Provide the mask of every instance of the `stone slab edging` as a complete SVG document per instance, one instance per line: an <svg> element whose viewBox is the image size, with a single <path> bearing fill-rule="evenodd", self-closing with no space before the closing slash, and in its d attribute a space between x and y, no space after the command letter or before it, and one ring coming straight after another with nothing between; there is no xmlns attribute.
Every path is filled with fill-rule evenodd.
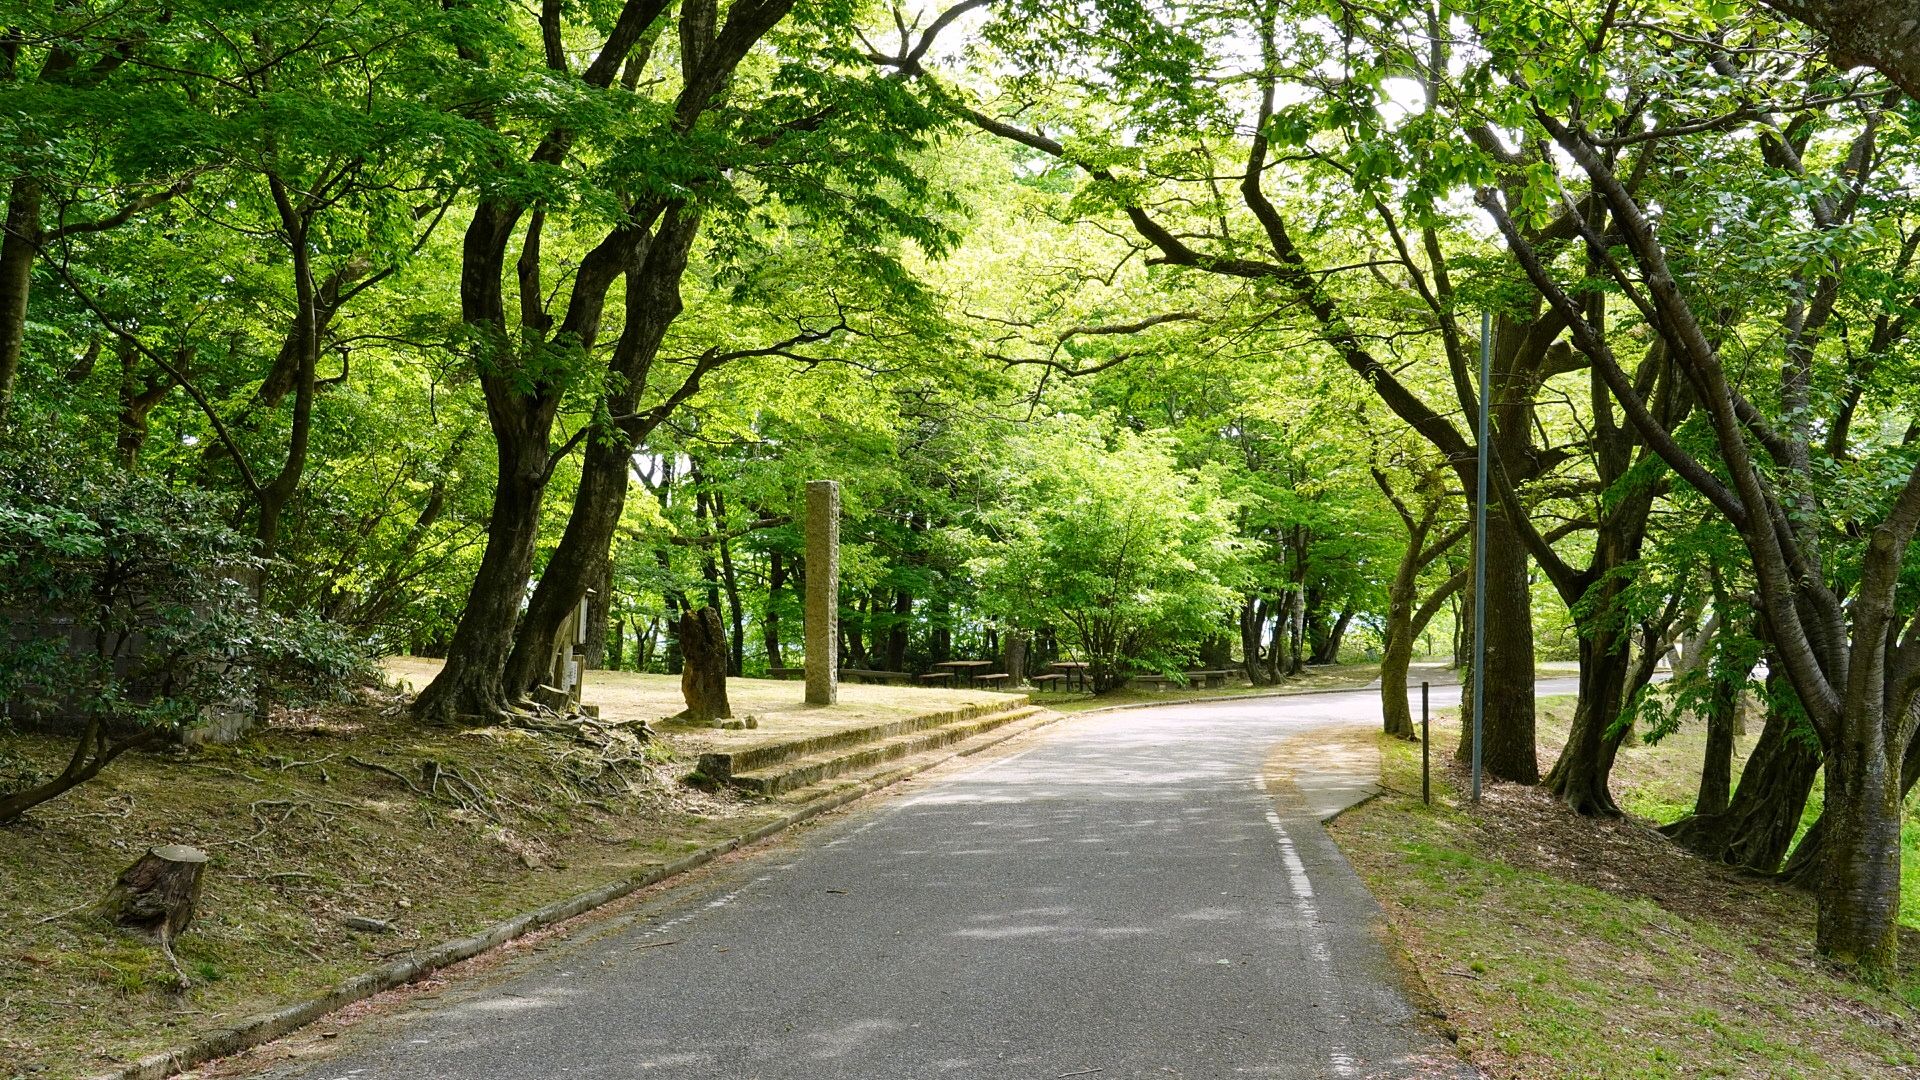
<svg viewBox="0 0 1920 1080"><path fill-rule="evenodd" d="M639 875L608 884L501 921L475 935L448 940L344 980L315 997L243 1019L232 1026L106 1072L94 1074L89 1080L162 1080L216 1058L228 1056L273 1041L346 1006L418 980L452 964L478 956L529 933L571 919L656 884L698 868L727 853L758 843L784 830L951 761L973 755L1068 717L1050 710L1013 730L995 729L986 740L923 763L897 768L812 802L741 835L720 841Z"/></svg>

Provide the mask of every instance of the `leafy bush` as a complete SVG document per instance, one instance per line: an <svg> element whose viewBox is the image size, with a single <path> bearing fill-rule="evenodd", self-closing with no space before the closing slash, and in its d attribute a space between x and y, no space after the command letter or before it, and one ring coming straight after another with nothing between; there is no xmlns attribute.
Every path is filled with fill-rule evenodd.
<svg viewBox="0 0 1920 1080"><path fill-rule="evenodd" d="M1093 430L1068 428L1064 423L1015 436L1012 459L1019 471L1001 479L1002 502L988 513L994 539L972 564L994 609L1016 626L1056 628L1086 657L1096 692L1113 689L1140 670L1174 671L1188 660L1177 649L1213 630L1237 597L1225 583L1238 571L1238 555L1225 499L1206 476L1180 470L1166 444L1124 431L1109 445Z"/></svg>
<svg viewBox="0 0 1920 1080"><path fill-rule="evenodd" d="M342 693L365 673L366 659L352 640L315 619L261 610L254 591L264 569L250 539L228 526L221 507L204 494L178 491L156 477L70 467L84 456L0 448L0 605L9 629L0 640L0 698L9 719L75 735L77 744L64 770L50 779L16 773L0 794L0 823L89 779L121 752L174 740L199 722L244 719L273 700Z"/></svg>

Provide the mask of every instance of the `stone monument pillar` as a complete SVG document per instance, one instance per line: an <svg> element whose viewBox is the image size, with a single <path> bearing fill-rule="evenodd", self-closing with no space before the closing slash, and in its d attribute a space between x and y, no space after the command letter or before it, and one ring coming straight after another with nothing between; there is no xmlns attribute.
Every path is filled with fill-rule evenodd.
<svg viewBox="0 0 1920 1080"><path fill-rule="evenodd" d="M840 489L837 481L824 480L807 482L805 651L806 703L829 706L837 701L838 673L838 610Z"/></svg>

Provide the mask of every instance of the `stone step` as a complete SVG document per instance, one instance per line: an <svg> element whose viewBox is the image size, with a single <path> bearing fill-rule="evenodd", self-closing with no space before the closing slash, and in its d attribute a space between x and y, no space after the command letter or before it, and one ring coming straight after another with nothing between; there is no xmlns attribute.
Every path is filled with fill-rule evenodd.
<svg viewBox="0 0 1920 1080"><path fill-rule="evenodd" d="M832 749L782 762L763 769L732 774L731 784L763 795L778 796L853 772L956 744L1013 723L1039 715L1045 710L1024 703L1001 711L949 722L935 727L913 729L874 742Z"/></svg>
<svg viewBox="0 0 1920 1080"><path fill-rule="evenodd" d="M1060 714L1041 708L1036 713L959 741L904 757L865 766L803 787L790 790L774 797L777 802L796 807L842 794L848 789L863 786L882 786L952 760L981 752L1062 719Z"/></svg>
<svg viewBox="0 0 1920 1080"><path fill-rule="evenodd" d="M832 731L805 738L771 742L728 752L704 753L698 757L698 771L717 782L726 782L739 775L764 771L778 764L843 748L881 741L905 734L990 715L1029 704L1027 694L998 696L994 699L952 709L936 711Z"/></svg>

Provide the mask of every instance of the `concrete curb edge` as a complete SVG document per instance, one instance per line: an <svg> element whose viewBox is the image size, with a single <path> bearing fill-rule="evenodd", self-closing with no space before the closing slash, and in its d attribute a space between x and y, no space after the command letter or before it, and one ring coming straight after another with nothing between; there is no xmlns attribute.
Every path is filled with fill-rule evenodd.
<svg viewBox="0 0 1920 1080"><path fill-rule="evenodd" d="M200 1037L184 1045L154 1053L110 1071L95 1074L88 1080L163 1080L208 1061L238 1053L277 1039L344 1007L420 979L450 965L473 958L534 931L574 918L648 887L689 872L725 854L757 843L782 831L956 759L975 755L1009 740L1057 723L1068 715L1048 711L1016 730L990 732L991 738L923 763L893 770L824 797L740 835L709 845L637 876L610 883L498 922L477 934L445 941L342 981L315 997L245 1018L230 1027Z"/></svg>

